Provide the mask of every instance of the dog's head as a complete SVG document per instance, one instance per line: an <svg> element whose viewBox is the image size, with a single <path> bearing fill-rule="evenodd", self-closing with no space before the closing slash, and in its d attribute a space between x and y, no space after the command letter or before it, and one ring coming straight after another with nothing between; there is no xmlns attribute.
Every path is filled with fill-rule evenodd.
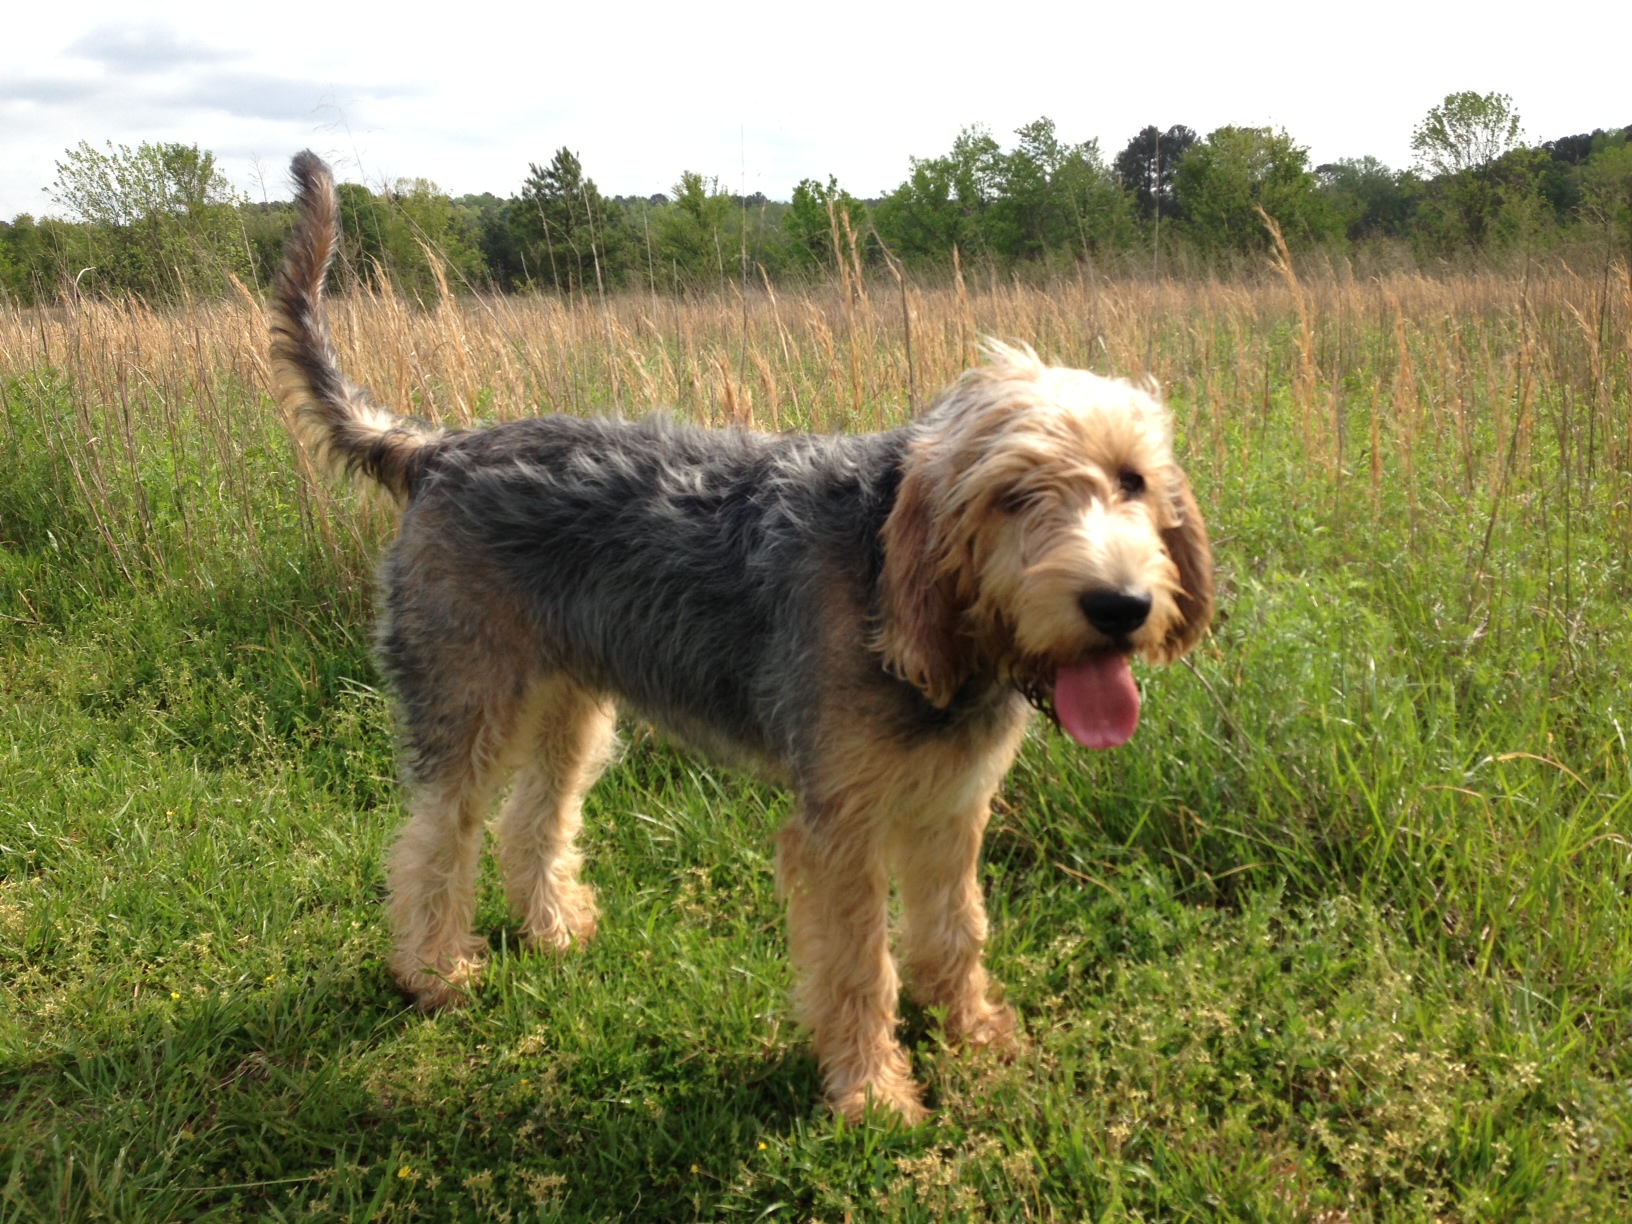
<svg viewBox="0 0 1632 1224"><path fill-rule="evenodd" d="M1096 747L1127 739L1137 718L1137 697L1125 661L1134 652L1153 662L1169 662L1186 652L1207 629L1213 606L1212 562L1205 525L1183 473L1172 457L1170 417L1153 395L1131 384L1041 363L1030 350L992 345L990 364L969 372L926 414L905 458L897 499L884 528L878 644L890 669L919 688L932 703L945 708L970 677L992 669L1014 681L1039 704L1052 704L1066 730Z"/></svg>

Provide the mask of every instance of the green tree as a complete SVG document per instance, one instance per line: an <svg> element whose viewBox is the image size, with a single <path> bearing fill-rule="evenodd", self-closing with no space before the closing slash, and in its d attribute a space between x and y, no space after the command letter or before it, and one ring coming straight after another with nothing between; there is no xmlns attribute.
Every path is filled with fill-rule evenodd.
<svg viewBox="0 0 1632 1224"><path fill-rule="evenodd" d="M910 261L948 260L954 247L967 250L979 240L971 241L974 229L971 218L956 197L950 163L940 158L923 159L911 158L908 178L880 201L874 211L874 223L883 239L896 254Z"/></svg>
<svg viewBox="0 0 1632 1224"><path fill-rule="evenodd" d="M488 279L495 288L510 291L523 287L528 279L522 263L517 235L512 224L511 211L521 205L516 198L504 199L490 192L459 196L454 202L482 257Z"/></svg>
<svg viewBox="0 0 1632 1224"><path fill-rule="evenodd" d="M1407 232L1415 212L1420 192L1420 182L1411 172L1397 173L1373 156L1342 160L1317 167L1315 173L1334 219L1352 240L1380 237L1398 237Z"/></svg>
<svg viewBox="0 0 1632 1224"><path fill-rule="evenodd" d="M1600 128L1584 133L1579 133L1544 142L1538 147L1548 155L1549 162L1540 170L1540 189L1560 225L1579 219L1592 221L1598 218L1587 205L1586 184L1586 168L1598 153L1622 146L1632 134L1632 129L1615 128L1605 129Z"/></svg>
<svg viewBox="0 0 1632 1224"><path fill-rule="evenodd" d="M1073 144L1061 140L1053 121L1044 116L1016 130L1017 145L1006 153L984 127L965 128L944 157L912 158L910 177L877 204L873 220L886 245L909 261L947 261L956 246L965 258L984 257L1006 264L1043 259L1055 254L1084 255L1130 238L1131 224L1127 197L1103 162L1096 141Z"/></svg>
<svg viewBox="0 0 1632 1224"><path fill-rule="evenodd" d="M1184 155L1196 142L1198 134L1184 125L1173 125L1164 132L1152 124L1141 130L1115 158L1114 169L1123 187L1133 194L1139 215L1148 220L1156 217L1179 218L1182 212L1174 192L1174 176Z"/></svg>
<svg viewBox="0 0 1632 1224"><path fill-rule="evenodd" d="M1278 222L1289 245L1309 245L1341 234L1341 222L1330 212L1308 165L1307 150L1296 144L1284 130L1227 126L1214 131L1188 151L1175 171L1174 195L1187 216L1186 231L1207 252L1264 250L1270 241L1256 209L1260 207Z"/></svg>
<svg viewBox="0 0 1632 1224"><path fill-rule="evenodd" d="M811 179L804 179L794 188L791 201L782 215L782 229L788 240L794 264L803 270L832 269L835 265L835 245L844 246L847 242L846 221L850 232L859 235L865 232L867 221L866 206L839 186L835 177L830 176L826 185Z"/></svg>
<svg viewBox="0 0 1632 1224"><path fill-rule="evenodd" d="M630 251L622 210L608 205L592 180L585 176L578 155L562 146L546 168L531 163L519 200L509 213L519 259L525 262L527 279L568 291L592 291L621 283Z"/></svg>
<svg viewBox="0 0 1632 1224"><path fill-rule="evenodd" d="M1632 287L1632 142L1625 133L1607 138L1581 169L1586 215L1604 226L1613 240L1622 244L1624 257L1627 262L1629 287Z"/></svg>
<svg viewBox="0 0 1632 1224"><path fill-rule="evenodd" d="M1520 148L1521 121L1508 94L1465 92L1449 94L1413 130L1411 142L1420 169L1430 178L1418 241L1445 250L1461 246L1482 248L1497 230L1498 217L1507 211L1506 232L1533 231L1538 218L1533 197L1540 191L1539 165Z"/></svg>
<svg viewBox="0 0 1632 1224"><path fill-rule="evenodd" d="M1044 116L1016 130L1018 145L998 160L999 190L984 217L987 248L1007 262L1040 259L1055 251L1087 256L1127 233L1127 199L1102 161L1096 140L1072 145L1059 140L1054 122Z"/></svg>
<svg viewBox="0 0 1632 1224"><path fill-rule="evenodd" d="M19 214L9 223L0 222L0 292L14 301L32 303L49 297L52 292L71 280L78 268L70 270L65 265L57 231L66 228L62 223L49 220L41 222L28 214Z"/></svg>
<svg viewBox="0 0 1632 1224"><path fill-rule="evenodd" d="M155 299L170 299L186 294L223 290L230 275L248 275L250 261L236 213L240 198L217 166L213 153L182 143L144 143L134 149L109 143L104 152L83 141L56 164L57 176L51 188L53 202L89 227L87 262L96 265L100 287L134 292Z"/></svg>
<svg viewBox="0 0 1632 1224"><path fill-rule="evenodd" d="M345 263L365 282L387 275L395 288L423 301L435 300L441 287L430 257L435 258L450 289L472 287L485 279L485 264L478 245L479 236L472 219L432 182L423 178L403 178L378 194L358 183L338 183Z"/></svg>
<svg viewBox="0 0 1632 1224"><path fill-rule="evenodd" d="M692 171L684 171L673 189L673 200L654 217L653 238L660 282L666 270L670 281L675 287L694 287L719 283L737 271L740 215L732 197L720 191L717 180Z"/></svg>
<svg viewBox="0 0 1632 1224"><path fill-rule="evenodd" d="M443 265L446 277L452 288L473 288L485 278L485 264L480 251L477 217L461 207L432 181L418 177L397 180L389 195L415 240L414 246L423 256L427 246Z"/></svg>
<svg viewBox="0 0 1632 1224"><path fill-rule="evenodd" d="M10 223L0 222L0 292L13 301L33 302L37 291L31 274L30 262L21 251L32 235L26 232L36 229L33 217L22 213Z"/></svg>
<svg viewBox="0 0 1632 1224"><path fill-rule="evenodd" d="M1496 93L1483 94L1467 91L1447 95L1441 104L1432 108L1412 132L1411 145L1423 170L1431 176L1454 176L1489 165L1521 142L1521 121L1508 95Z"/></svg>
<svg viewBox="0 0 1632 1224"><path fill-rule="evenodd" d="M1003 190L1004 170L1000 146L983 125L966 127L956 139L949 154L938 158L910 159L910 177L880 202L873 218L881 236L896 254L910 260L948 260L955 245L967 256L988 251L985 215Z"/></svg>
<svg viewBox="0 0 1632 1224"><path fill-rule="evenodd" d="M284 248L295 221L295 210L291 201L243 202L237 210L241 235L248 249L253 287L268 287L282 260Z"/></svg>
<svg viewBox="0 0 1632 1224"><path fill-rule="evenodd" d="M1533 243L1557 232L1559 217L1555 203L1557 165L1543 149L1531 147L1519 147L1510 150L1485 169L1473 173L1488 176L1494 188L1494 218L1488 234L1500 245L1510 246L1516 243Z"/></svg>

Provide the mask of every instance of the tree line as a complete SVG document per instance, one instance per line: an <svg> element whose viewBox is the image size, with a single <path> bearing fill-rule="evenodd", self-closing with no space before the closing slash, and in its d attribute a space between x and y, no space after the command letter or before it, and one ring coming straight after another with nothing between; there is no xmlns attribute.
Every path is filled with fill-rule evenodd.
<svg viewBox="0 0 1632 1224"><path fill-rule="evenodd" d="M963 267L1051 271L1087 261L1216 269L1268 248L1267 213L1293 250L1345 254L1372 244L1393 244L1423 262L1525 246L1533 250L1587 236L1632 260L1632 128L1609 128L1527 145L1510 97L1469 92L1449 95L1412 132L1415 165L1400 171L1367 156L1317 166L1285 130L1225 125L1203 136L1183 125L1145 127L1108 161L1095 141L1067 143L1047 117L1023 126L1007 148L984 126L967 127L941 156L910 157L907 178L880 199L858 199L832 178L800 181L786 202L728 193L717 180L688 170L668 191L644 197L603 196L576 153L562 147L546 165L532 164L517 194L450 196L427 179L401 179L379 190L351 182L338 186L344 236L340 276L425 299L447 290L606 292L634 289L671 292L855 274L887 262L923 270ZM291 204L249 202L233 189L208 151L181 144L94 147L86 142L67 152L49 191L63 218L18 217L0 225L0 293L28 303L67 293L136 294L160 302L266 285L293 220Z"/></svg>

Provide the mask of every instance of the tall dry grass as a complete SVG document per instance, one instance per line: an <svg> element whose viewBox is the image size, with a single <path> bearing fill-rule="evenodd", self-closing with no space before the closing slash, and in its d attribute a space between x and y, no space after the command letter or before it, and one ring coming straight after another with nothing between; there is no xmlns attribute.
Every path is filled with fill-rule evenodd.
<svg viewBox="0 0 1632 1224"><path fill-rule="evenodd" d="M770 285L708 297L443 297L427 306L391 293L341 295L329 307L342 363L398 411L454 426L542 411L639 415L661 406L706 424L829 431L886 428L976 360L981 336L1026 341L1051 360L1158 380L1175 405L1181 445L1206 482L1244 475L1285 425L1297 455L1288 480L1320 479L1336 505L1359 486L1375 509L1395 482L1414 514L1424 497L1480 499L1492 524L1544 476L1571 514L1589 510L1565 494L1587 490L1630 547L1627 506L1632 497L1632 291L1619 268L1593 280L1561 267L1532 267L1520 275L1298 277L1287 260L1255 280L1148 283L1081 275L1040 287L998 281L933 288L898 280L868 294L855 285L780 295ZM294 507L306 536L335 558L356 556L378 512L335 514L335 493L283 448L269 392L263 308L248 294L164 312L133 302L86 301L40 309L0 308L0 390L13 442L27 421L49 459L57 497L76 503L122 579L200 577L222 549L255 558L269 504Z"/></svg>

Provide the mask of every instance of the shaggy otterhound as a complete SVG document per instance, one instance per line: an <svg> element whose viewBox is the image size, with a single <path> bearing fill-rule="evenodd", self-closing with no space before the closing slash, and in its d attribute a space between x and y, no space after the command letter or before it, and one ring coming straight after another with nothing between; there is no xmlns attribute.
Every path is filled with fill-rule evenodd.
<svg viewBox="0 0 1632 1224"><path fill-rule="evenodd" d="M516 781L496 826L504 888L530 942L559 949L595 934L594 890L578 879L581 801L609 758L617 704L702 753L779 777L797 792L797 812L779 835L778 879L787 901L798 1016L811 1032L831 1108L853 1120L870 1100L910 1120L924 1113L897 1030L898 975L888 918L891 873L900 889L898 956L910 995L944 1011L948 1035L971 1044L1004 1043L1016 1023L980 964L987 923L976 867L990 802L1022 739L1033 703L1051 709L1070 736L1093 748L1126 742L1140 713L1127 656L1172 661L1203 634L1212 613L1211 558L1203 521L1170 448L1170 419L1152 396L1125 383L1043 364L1029 351L997 346L914 423L870 437L776 435L553 416L452 433L416 425L377 406L337 370L319 298L337 239L337 207L329 169L309 151L293 160L300 218L273 293L271 354L278 398L308 447L385 487L403 504L400 533L383 562L379 659L399 703L411 815L388 861L396 979L427 1009L459 1002L487 947L472 930L476 872L487 804L512 770Z"/></svg>

